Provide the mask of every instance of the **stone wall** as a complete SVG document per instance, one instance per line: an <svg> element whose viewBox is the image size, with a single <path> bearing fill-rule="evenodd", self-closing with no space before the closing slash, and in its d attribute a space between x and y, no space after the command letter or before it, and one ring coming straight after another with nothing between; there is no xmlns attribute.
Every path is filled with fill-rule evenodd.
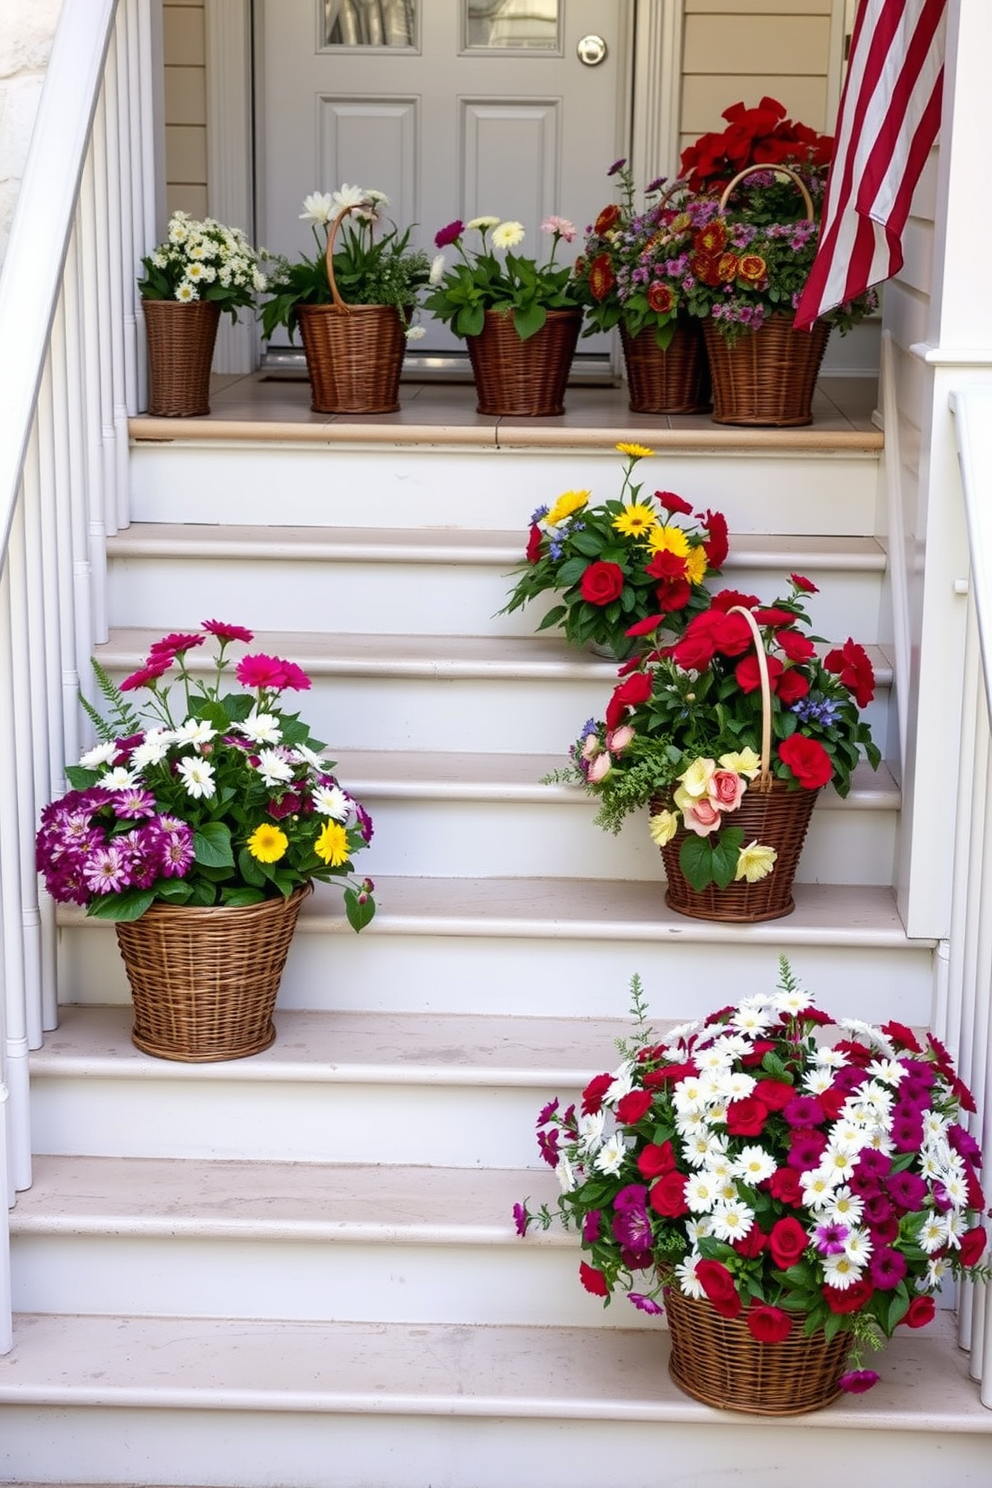
<svg viewBox="0 0 992 1488"><path fill-rule="evenodd" d="M0 0L0 263L5 250L61 4L61 0Z"/></svg>

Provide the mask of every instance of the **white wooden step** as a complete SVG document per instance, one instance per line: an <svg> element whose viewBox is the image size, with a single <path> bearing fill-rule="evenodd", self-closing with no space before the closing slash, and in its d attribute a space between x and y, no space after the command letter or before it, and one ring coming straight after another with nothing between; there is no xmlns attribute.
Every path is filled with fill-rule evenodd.
<svg viewBox="0 0 992 1488"><path fill-rule="evenodd" d="M420 1323L425 1322L636 1327L648 1321L627 1302L606 1308L578 1285L579 1242L558 1228L519 1240L511 1213L516 1202L552 1203L559 1189L551 1172L409 1167L83 1157L35 1157L32 1185L11 1213L13 1306L18 1311Z"/></svg>
<svg viewBox="0 0 992 1488"><path fill-rule="evenodd" d="M89 1317L26 1314L15 1317L15 1351L0 1360L0 1455L5 1481L63 1482L69 1461L74 1479L90 1482L239 1485L243 1488L353 1488L360 1483L383 1488L546 1488L550 1482L590 1488L621 1479L626 1488L656 1488L660 1481L715 1488L731 1480L743 1488L766 1488L778 1462L808 1488L836 1488L836 1483L898 1482L901 1488L934 1488L934 1483L986 1488L992 1413L982 1408L946 1315L918 1334L906 1330L882 1354L882 1380L868 1396L845 1397L816 1415L768 1420L714 1411L683 1396L669 1381L665 1332L656 1330L563 1329Z"/></svg>
<svg viewBox="0 0 992 1488"><path fill-rule="evenodd" d="M108 541L110 624L141 624L163 630L196 627L203 619L204 595L209 592L212 612L255 628L308 629L318 617L322 629L350 633L384 634L412 630L435 634L531 635L554 599L547 596L510 616L499 615L514 581L510 572L523 561L527 527L514 532L442 531L394 529L137 523ZM815 632L843 638L851 634L864 643L887 638L881 582L885 567L885 552L876 539L863 537L733 537L728 561L712 588L733 587L755 592L767 602L786 591L789 572L807 573L822 589L809 603Z"/></svg>
<svg viewBox="0 0 992 1488"><path fill-rule="evenodd" d="M317 736L328 742L332 751L350 749L564 754L590 715L601 717L616 680L616 665L586 653L570 650L549 636L516 637L395 635L373 636L270 631L255 634L256 648L295 660L310 676L314 689L293 699ZM95 648L99 659L117 681L140 666L161 629L116 628L106 645ZM865 713L884 756L895 757L898 749L889 740L889 691L893 670L883 647L866 647L876 670L877 696ZM190 654L191 671L204 668L208 663L195 652Z"/></svg>
<svg viewBox="0 0 992 1488"><path fill-rule="evenodd" d="M303 909L282 982L278 1005L286 1009L542 1015L552 1017L626 1017L632 973L643 976L654 1016L673 1020L705 1015L724 1000L729 980L741 997L767 989L778 976L778 956L784 952L822 1005L842 1015L925 1024L930 1018L933 942L907 940L890 888L796 884L796 910L788 917L756 925L719 925L678 915L665 906L660 884L590 879L544 880L522 878L376 880L377 917L358 937L350 930L342 913L340 891L322 885ZM65 1004L127 1003L129 993L112 926L69 907L60 911L60 995Z"/></svg>

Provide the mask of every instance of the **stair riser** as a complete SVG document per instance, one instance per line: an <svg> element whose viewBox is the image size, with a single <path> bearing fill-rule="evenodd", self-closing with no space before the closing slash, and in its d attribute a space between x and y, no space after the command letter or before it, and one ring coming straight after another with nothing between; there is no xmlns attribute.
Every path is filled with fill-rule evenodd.
<svg viewBox="0 0 992 1488"><path fill-rule="evenodd" d="M580 676L562 676L550 670L519 675L484 675L463 666L440 663L431 674L382 676L355 671L331 676L312 676L313 689L292 705L303 713L315 736L328 742L331 752L350 749L464 752L541 753L563 757L589 717L602 717L617 679L609 663L582 665ZM864 715L884 756L889 730L889 687L882 682ZM123 669L111 669L116 681L127 675Z"/></svg>
<svg viewBox="0 0 992 1488"><path fill-rule="evenodd" d="M197 627L206 617L232 618L257 630L308 631L318 617L321 629L331 633L382 635L406 634L524 636L533 634L553 600L544 598L511 615L499 615L512 585L509 566L463 564L345 563L303 559L226 557L221 550L216 557L152 556L114 559L110 568L108 605L110 625L145 626L163 631ZM886 638L880 634L881 574L869 572L817 574L823 593L814 597L810 607L815 632L840 641L851 635L866 645ZM754 593L767 602L787 592L788 572L796 567L740 569L729 563L711 588L731 587ZM210 615L203 613L207 593Z"/></svg>
<svg viewBox="0 0 992 1488"><path fill-rule="evenodd" d="M926 1488L953 1483L956 1488L987 1488L989 1436L903 1429L855 1430L831 1426L826 1416L762 1419L718 1413L688 1422L589 1418L599 1403L592 1397L581 1414L544 1418L444 1414L416 1416L391 1413L326 1415L315 1409L266 1412L252 1394L243 1409L150 1409L110 1403L95 1407L23 1403L0 1406L1 1482L64 1483L69 1463L75 1483L112 1482L126 1462L127 1483L186 1485L190 1488L314 1488L459 1488L542 1488L565 1482L572 1488L597 1488L615 1480L621 1462L624 1488L657 1488L660 1482L687 1488L767 1488L775 1481L794 1483L799 1461L803 1488L836 1488L837 1483L894 1482L901 1488ZM654 1380L643 1379L642 1398L649 1400ZM658 1390L662 1389L663 1353L659 1347Z"/></svg>
<svg viewBox="0 0 992 1488"><path fill-rule="evenodd" d="M535 1076L518 1085L449 1085L439 1073L432 1084L389 1082L386 1075L374 1083L268 1082L260 1084L228 1078L197 1080L194 1098L183 1079L36 1078L32 1094L33 1149L41 1154L256 1159L304 1162L379 1163L430 1166L525 1168L541 1166L534 1136L535 1115L552 1093L570 1102L578 1097L582 1084Z"/></svg>
<svg viewBox="0 0 992 1488"><path fill-rule="evenodd" d="M458 527L476 531L526 531L533 511L570 489L589 489L595 502L619 495L622 460L614 450L531 451L480 447L474 451L417 447L365 449L321 446L138 443L132 450L132 521L367 527L371 520L386 527ZM822 534L825 512L829 512L829 531L855 536L875 533L878 452L822 454L747 451L730 447L721 451L682 452L642 462L637 470L646 490L672 489L701 509L721 509L735 533Z"/></svg>
<svg viewBox="0 0 992 1488"><path fill-rule="evenodd" d="M777 978L779 950L788 954L797 975L827 1010L882 1023L894 1015L893 991L897 989L897 1016L908 1024L925 1025L930 1017L932 954L928 949L809 943L804 936L791 937L789 918L771 923L767 939L728 940L711 926L712 940L701 940L702 923L686 919L667 933L645 925L643 940L611 937L609 926L590 926L581 938L559 924L556 933L529 938L493 935L424 935L389 932L379 921L358 938L341 919L329 940L325 923L302 917L280 986L279 1006L289 1010L349 1010L409 1012L502 1014L561 1017L626 1017L630 1007L629 982L634 971L642 976L653 1016L661 1021L708 1015L731 984L740 997L767 991ZM62 930L60 982L63 1002L127 1004L131 996L111 928L91 921Z"/></svg>
<svg viewBox="0 0 992 1488"><path fill-rule="evenodd" d="M216 1317L374 1322L502 1324L559 1327L658 1327L621 1297L607 1309L578 1285L579 1243L574 1237L568 1247L538 1241L452 1245L351 1243L297 1243L272 1241L247 1233L225 1240L166 1235L159 1238L21 1235L12 1241L12 1287L14 1311L85 1314ZM510 1215L493 1214L493 1223L510 1220ZM388 1220L388 1195L384 1194L383 1218ZM518 1197L523 1201L530 1191L526 1182Z"/></svg>

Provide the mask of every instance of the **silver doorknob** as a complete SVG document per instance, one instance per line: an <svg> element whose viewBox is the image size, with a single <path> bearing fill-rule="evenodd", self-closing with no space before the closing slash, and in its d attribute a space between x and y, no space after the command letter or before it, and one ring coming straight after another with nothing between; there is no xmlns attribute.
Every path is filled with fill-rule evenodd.
<svg viewBox="0 0 992 1488"><path fill-rule="evenodd" d="M590 34L580 39L576 49L579 60L586 66L596 66L602 63L608 55L608 47L604 39L598 35Z"/></svg>

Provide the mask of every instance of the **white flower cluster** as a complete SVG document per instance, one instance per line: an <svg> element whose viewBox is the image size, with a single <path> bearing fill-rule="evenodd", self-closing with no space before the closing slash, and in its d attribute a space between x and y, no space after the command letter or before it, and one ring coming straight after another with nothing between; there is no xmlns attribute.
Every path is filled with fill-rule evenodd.
<svg viewBox="0 0 992 1488"><path fill-rule="evenodd" d="M183 211L175 211L169 221L166 240L149 255L149 264L178 280L173 296L182 303L197 300L206 287L215 283L227 290L259 293L267 288L267 278L258 266L258 256L241 229L226 227L210 218L198 222Z"/></svg>

